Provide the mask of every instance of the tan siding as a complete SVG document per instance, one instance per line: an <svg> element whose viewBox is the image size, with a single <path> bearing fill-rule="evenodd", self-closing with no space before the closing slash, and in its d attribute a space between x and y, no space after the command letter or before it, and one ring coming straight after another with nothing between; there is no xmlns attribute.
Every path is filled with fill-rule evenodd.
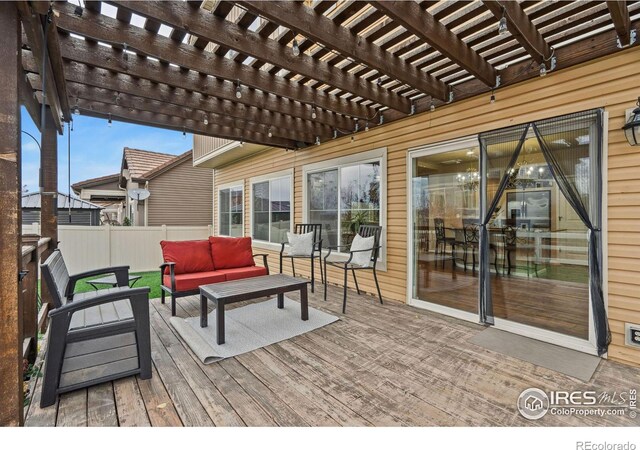
<svg viewBox="0 0 640 450"><path fill-rule="evenodd" d="M409 148L448 140L520 123L594 108L603 107L609 114L608 157L608 247L605 251L609 258L609 314L613 337L610 358L640 364L640 351L624 347L623 327L625 319L640 323L640 291L633 275L640 270L640 158L640 148L633 148L628 145L620 128L625 123L624 111L633 107L638 94L637 87L640 83L640 49L634 48L611 56L496 91L497 102L490 104L488 94L475 97L379 127L357 134L354 142L345 137L293 153L280 150L272 150L216 171L216 185L291 168L295 168L295 222L302 221L302 173L303 165L387 146L387 218L388 270L379 275L384 298L405 302L407 274L406 161ZM248 185L245 181L245 228L249 236ZM373 290L372 279L363 275L360 285L369 293ZM336 273L330 272L330 281L337 282ZM275 266L277 259L275 255L269 259Z"/></svg>
<svg viewBox="0 0 640 450"><path fill-rule="evenodd" d="M149 188L151 195L148 200L148 226L167 225L210 225L212 221L213 198L212 197L213 183L212 170L193 167L191 159L187 160L161 174L149 181Z"/></svg>

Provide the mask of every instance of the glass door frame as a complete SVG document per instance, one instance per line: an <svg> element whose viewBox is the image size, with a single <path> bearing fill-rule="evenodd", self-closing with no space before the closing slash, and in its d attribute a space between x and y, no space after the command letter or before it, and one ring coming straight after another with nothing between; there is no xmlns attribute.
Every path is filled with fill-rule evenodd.
<svg viewBox="0 0 640 450"><path fill-rule="evenodd" d="M413 228L414 224L413 199L413 163L415 158L460 150L473 146L479 146L480 158L484 157L480 148L478 134L457 139L415 147L408 149L406 165L407 181L407 208L408 212L407 225L407 303L412 306L468 321L494 327L505 331L590 354L597 355L597 349L591 296L589 292L588 336L587 340L519 323L505 319L493 317L493 324L486 324L481 321L479 313L475 314L423 300L418 299L413 295L416 263L414 252L415 234ZM602 114L602 152L601 156L602 166L599 175L602 181L602 202L600 206L602 217L602 256L601 260L602 270L602 286L605 308L608 312L608 298L607 203L607 194L608 114L605 110ZM484 217L486 213L486 199L480 199L481 210L479 216ZM480 192L486 192L486 177L480 173L481 186ZM479 270L479 278L486 271L487 267L480 265ZM479 288L477 298L480 307L482 294Z"/></svg>

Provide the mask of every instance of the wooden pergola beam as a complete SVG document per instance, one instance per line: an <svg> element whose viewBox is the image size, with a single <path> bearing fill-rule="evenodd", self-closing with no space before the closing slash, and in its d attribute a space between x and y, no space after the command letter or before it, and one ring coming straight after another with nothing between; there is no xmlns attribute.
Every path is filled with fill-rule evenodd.
<svg viewBox="0 0 640 450"><path fill-rule="evenodd" d="M245 131L267 135L270 128L273 136L294 141L298 141L310 144L314 142L316 136L282 128L275 127L271 125L253 122L246 119L234 118L212 111L170 104L116 91L74 83L69 83L69 96L88 101L120 106L129 109L155 112L160 110L164 114L188 120L201 121L206 116L209 124L238 130L240 134Z"/></svg>
<svg viewBox="0 0 640 450"><path fill-rule="evenodd" d="M111 1L112 4L145 17L152 18L167 25L177 28L184 28L194 35L237 51L243 55L267 60L274 65L304 76L315 79L332 86L396 110L409 114L412 108L409 100L383 88L359 78L348 72L338 69L323 61L315 59L302 52L297 56L293 55L290 47L260 34L243 28L241 24L236 24L211 14L204 13L202 9L196 9L183 2L141 1Z"/></svg>
<svg viewBox="0 0 640 450"><path fill-rule="evenodd" d="M489 86L496 86L496 70L474 50L452 32L432 15L423 9L416 3L412 1L372 1L373 6L393 19L395 23L402 26L423 41L427 43L471 74Z"/></svg>
<svg viewBox="0 0 640 450"><path fill-rule="evenodd" d="M238 103L309 120L311 119L311 107L293 101L256 90L248 89L244 91L241 99L237 99L235 95L235 87L233 83L164 64L147 58L129 55L128 61L125 61L122 52L68 36L60 35L62 58L100 68L189 90L195 90L203 94ZM349 129L353 127L353 121L345 117L319 108L317 112L317 122L328 126Z"/></svg>
<svg viewBox="0 0 640 450"><path fill-rule="evenodd" d="M73 83L89 87L93 86L169 104L223 115L230 117L273 126L285 130L289 133L298 133L311 136L330 137L332 133L332 129L315 121L305 120L291 116L221 99L196 92L126 75L72 61L65 61L65 73L68 84ZM22 50L24 70L32 71L33 56L29 50ZM75 101L72 90L68 94L71 104Z"/></svg>
<svg viewBox="0 0 640 450"><path fill-rule="evenodd" d="M124 23L103 15L85 11L82 17L74 16L71 5L56 5L56 11L60 12L59 26L63 29L101 42L119 44L125 41L129 47L147 55L202 73L234 82L238 79L242 84L246 93L247 86L310 105L316 105L321 108L349 116L368 117L376 113L372 109L311 88L267 73L200 49L192 45L177 43L170 39L146 30ZM116 35L118 42L113 42Z"/></svg>
<svg viewBox="0 0 640 450"><path fill-rule="evenodd" d="M21 0L13 5L18 9L26 35L40 71L42 71L43 65L42 57L45 44L45 38L40 15L32 9L29 3L25 0ZM51 52L44 64L46 90L47 98L53 110L53 120L60 135L63 129L61 117L65 115L61 105L61 98L64 94L56 84L56 80L51 62ZM53 28L50 23L49 29Z"/></svg>
<svg viewBox="0 0 640 450"><path fill-rule="evenodd" d="M483 0L484 5L488 8L498 21L504 16L507 22L508 31L536 62L540 64L547 60L551 57L552 51L549 45L518 2L513 1L495 0Z"/></svg>
<svg viewBox="0 0 640 450"><path fill-rule="evenodd" d="M614 0L608 0L606 3L620 43L622 47L629 45L630 43L631 26L629 10L626 1Z"/></svg>
<svg viewBox="0 0 640 450"><path fill-rule="evenodd" d="M2 264L0 277L0 426L18 426L23 424L23 406L24 398L22 372L23 357L22 350L22 316L21 287L17 276L22 268L21 241L21 142L20 85L23 74L21 63L21 24L16 6L9 2L0 2L0 62L0 137L0 234L0 260Z"/></svg>
<svg viewBox="0 0 640 450"><path fill-rule="evenodd" d="M126 108L121 106L80 99L77 105L84 115L102 118L110 117L114 120L122 120L127 122L180 131L184 131L197 134L269 146L294 149L300 146L298 142L275 137L270 138L265 134L256 133L217 125L210 123L206 126L201 120L185 119L160 113Z"/></svg>
<svg viewBox="0 0 640 450"><path fill-rule="evenodd" d="M256 13L261 15L272 21L292 29L317 42L380 72L409 85L422 92L445 101L447 94L447 89L444 83L408 64L400 58L393 56L379 47L338 24L300 2L272 1L268 2L254 1L242 1L237 3Z"/></svg>

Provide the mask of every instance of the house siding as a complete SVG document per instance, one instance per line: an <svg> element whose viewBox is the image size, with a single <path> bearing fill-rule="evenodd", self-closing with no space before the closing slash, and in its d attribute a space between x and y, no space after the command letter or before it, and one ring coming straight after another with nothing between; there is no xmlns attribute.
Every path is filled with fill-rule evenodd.
<svg viewBox="0 0 640 450"><path fill-rule="evenodd" d="M152 193L147 201L147 225L151 226L166 225L184 226L205 225L210 225L212 221L213 197L212 198L213 185L212 170L193 167L191 158L149 180L148 190ZM143 209L140 214L145 214Z"/></svg>
<svg viewBox="0 0 640 450"><path fill-rule="evenodd" d="M294 172L295 223L301 223L303 215L302 194L303 166L325 160L349 155L383 147L387 148L387 270L378 274L384 299L407 302L407 155L410 148L449 140L526 122L596 108L604 108L608 115L607 181L604 185L607 205L605 213L608 244L604 250L608 267L605 277L608 294L608 313L613 340L609 350L609 358L640 365L640 351L624 346L624 322L640 323L640 147L629 147L621 128L625 122L625 111L634 107L640 83L640 49L632 48L622 52L496 91L496 103L490 104L488 93L445 106L357 134L354 141L348 136L295 152L272 150L215 170L215 187L230 182L244 178L245 196L245 234L249 236L250 178L293 168ZM368 292L375 292L372 277L363 274L359 286ZM340 283L337 272L329 270L329 281ZM272 251L271 263L277 265L277 254ZM297 270L304 273L303 263ZM214 222L217 233L217 217Z"/></svg>

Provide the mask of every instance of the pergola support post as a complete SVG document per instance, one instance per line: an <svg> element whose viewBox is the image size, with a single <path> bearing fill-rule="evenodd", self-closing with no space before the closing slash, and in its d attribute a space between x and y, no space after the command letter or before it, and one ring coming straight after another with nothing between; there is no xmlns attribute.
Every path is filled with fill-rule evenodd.
<svg viewBox="0 0 640 450"><path fill-rule="evenodd" d="M41 131L42 135L41 142L42 147L40 164L41 170L41 178L40 182L42 190L41 193L41 230L40 234L42 238L51 238L48 249L42 255L42 261L46 260L53 250L57 248L58 238L57 204L58 182L58 163L57 140L57 129L53 119L53 114L51 108L47 106L45 112L45 121L44 126ZM41 285L41 294L43 303L51 303L51 296L46 286L43 282Z"/></svg>
<svg viewBox="0 0 640 450"><path fill-rule="evenodd" d="M22 337L22 320L20 296L19 274L22 262L21 251L21 143L20 86L22 82L21 41L21 25L17 8L13 2L0 2L0 62L0 130L0 229L3 233L0 237L0 259L2 266L0 273L0 426L18 426L23 424Z"/></svg>

